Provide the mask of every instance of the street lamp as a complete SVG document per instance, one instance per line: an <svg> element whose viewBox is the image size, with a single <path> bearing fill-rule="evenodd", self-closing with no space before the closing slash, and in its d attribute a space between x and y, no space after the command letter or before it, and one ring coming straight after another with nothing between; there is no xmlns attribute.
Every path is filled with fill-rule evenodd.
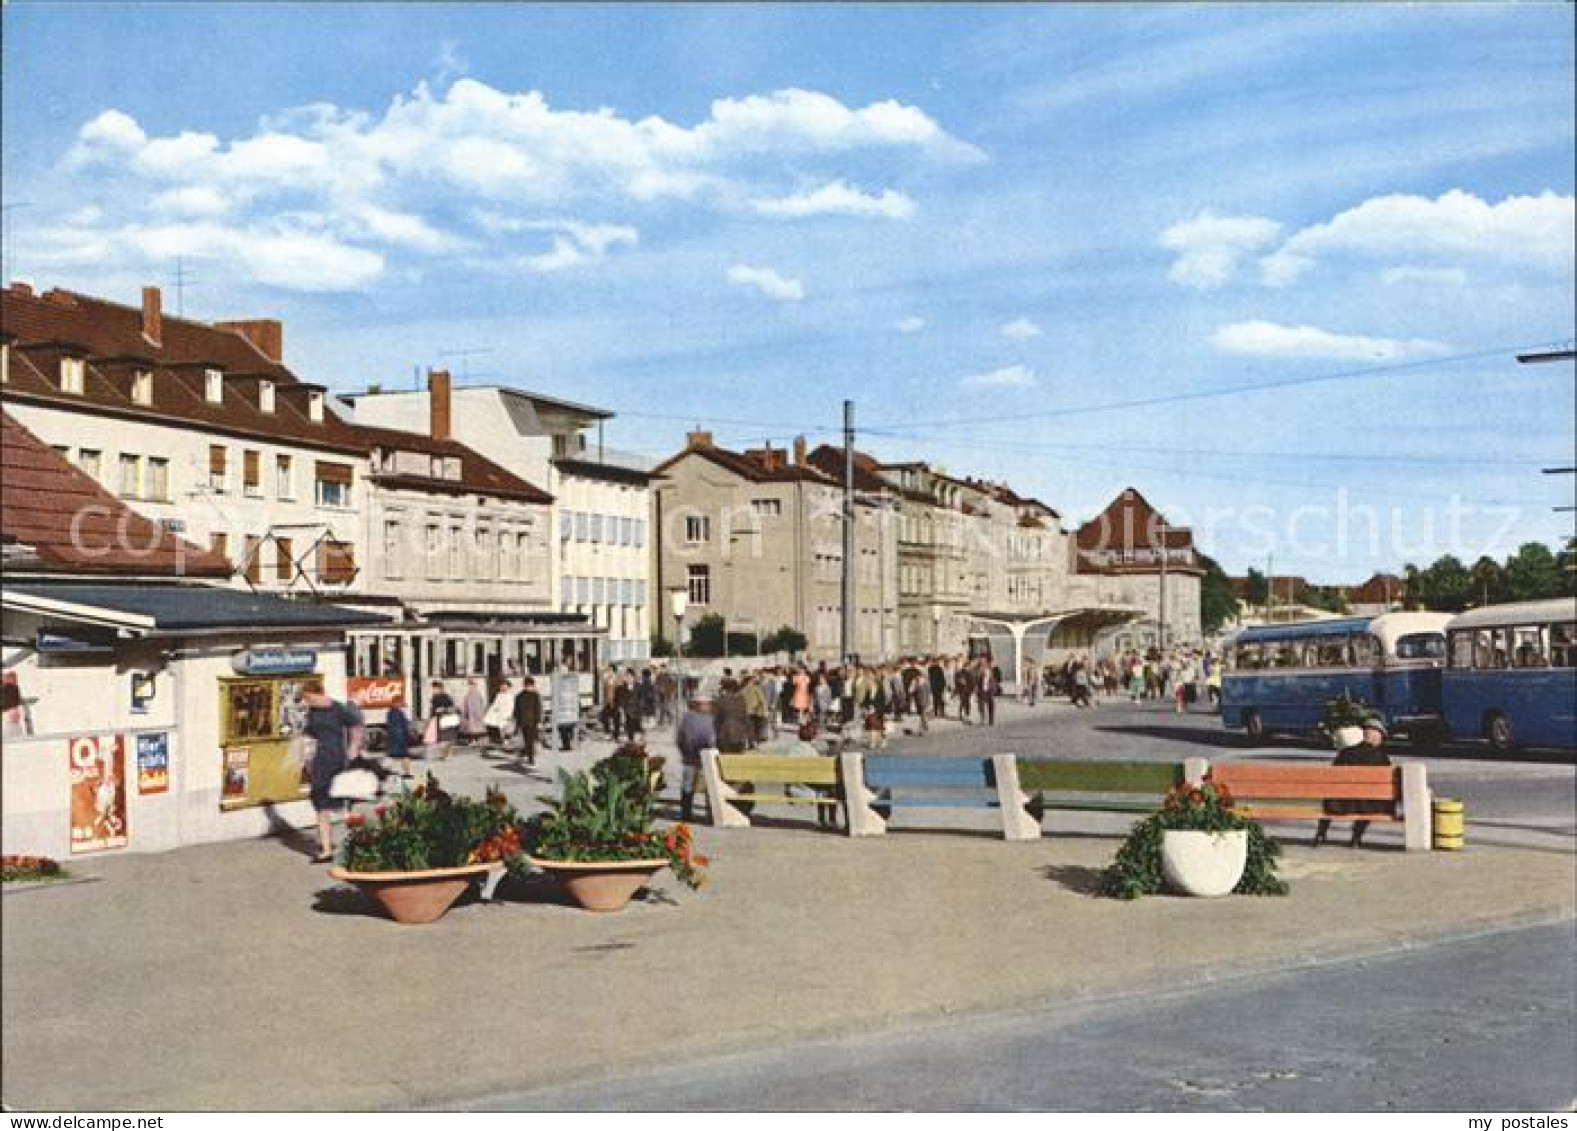
<svg viewBox="0 0 1577 1131"><path fill-rule="evenodd" d="M688 605L688 589L684 586L675 586L669 590L671 611L675 621L675 635L674 639L675 665L679 673L679 682L681 697L686 694L682 665L678 662L682 658L683 636L683 623Z"/></svg>

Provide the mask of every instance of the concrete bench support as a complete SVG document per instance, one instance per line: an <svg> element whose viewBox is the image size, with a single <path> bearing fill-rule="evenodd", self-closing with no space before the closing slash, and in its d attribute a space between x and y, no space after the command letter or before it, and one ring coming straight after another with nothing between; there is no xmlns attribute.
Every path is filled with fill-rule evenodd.
<svg viewBox="0 0 1577 1131"><path fill-rule="evenodd" d="M1038 840L1041 835L1040 821L1028 808L1031 798L1020 790L1016 754L996 754L991 759L1003 824L1004 838L1010 841Z"/></svg>

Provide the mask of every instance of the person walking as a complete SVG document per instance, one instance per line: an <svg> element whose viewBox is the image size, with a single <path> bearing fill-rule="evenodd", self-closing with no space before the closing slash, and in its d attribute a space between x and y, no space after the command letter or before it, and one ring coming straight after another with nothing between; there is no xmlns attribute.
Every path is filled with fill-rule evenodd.
<svg viewBox="0 0 1577 1131"><path fill-rule="evenodd" d="M510 680L504 679L498 682L496 691L484 717L485 728L490 747L502 748L507 737L506 732L512 721L514 696Z"/></svg>
<svg viewBox="0 0 1577 1131"><path fill-rule="evenodd" d="M995 726L995 704L1000 688L1000 670L988 662L982 662L980 669L977 695L980 705L980 712L984 725Z"/></svg>
<svg viewBox="0 0 1577 1131"><path fill-rule="evenodd" d="M551 683L551 700L552 720L558 732L563 753L573 750L579 722L580 710L580 678L572 662L567 661L554 673Z"/></svg>
<svg viewBox="0 0 1577 1131"><path fill-rule="evenodd" d="M534 678L528 674L523 680L522 690L514 697L512 712L515 728L521 740L520 759L533 768L536 763L536 750L543 718L543 707L540 695L536 690Z"/></svg>
<svg viewBox="0 0 1577 1131"><path fill-rule="evenodd" d="M354 704L338 702L326 694L322 680L314 677L303 684L300 699L307 712L302 731L314 744L310 773L310 800L315 813L320 848L312 863L331 863L334 853L332 815L346 808L346 801L331 796L332 779L347 768L351 758L359 754L364 728L363 714Z"/></svg>
<svg viewBox="0 0 1577 1131"><path fill-rule="evenodd" d="M967 666L961 665L958 669L955 676L955 694L958 701L960 721L966 724L971 723L971 702L975 689L974 677L970 670Z"/></svg>
<svg viewBox="0 0 1577 1131"><path fill-rule="evenodd" d="M488 710L488 701L479 680L473 678L467 681L467 689L460 706L460 740L462 744L470 744L478 741L486 736L486 717Z"/></svg>
<svg viewBox="0 0 1577 1131"><path fill-rule="evenodd" d="M933 711L938 719L945 717L945 709L948 681L940 659L933 657L926 671Z"/></svg>
<svg viewBox="0 0 1577 1131"><path fill-rule="evenodd" d="M693 820L693 802L700 776L702 751L719 747L711 697L698 693L690 700L689 708L679 723L676 742L681 757L680 820L687 821Z"/></svg>
<svg viewBox="0 0 1577 1131"><path fill-rule="evenodd" d="M812 692L812 683L810 673L803 666L794 672L791 682L792 686L791 706L795 716L794 723L802 725L810 720L810 714L813 705Z"/></svg>
<svg viewBox="0 0 1577 1131"><path fill-rule="evenodd" d="M433 680L430 687L429 702L430 714L423 733L424 756L431 762L435 753L445 760L449 757L460 733L460 715L456 703L441 681Z"/></svg>
<svg viewBox="0 0 1577 1131"><path fill-rule="evenodd" d="M657 725L672 724L676 722L676 707L679 690L677 678L669 668L665 667L659 671L653 683L657 692L658 714Z"/></svg>
<svg viewBox="0 0 1577 1131"><path fill-rule="evenodd" d="M385 755L391 762L398 761L401 768L400 775L404 780L413 778L410 750L413 738L411 721L401 705L395 704L387 709L385 717Z"/></svg>
<svg viewBox="0 0 1577 1131"><path fill-rule="evenodd" d="M750 722L746 702L737 682L731 678L725 678L714 704L716 747L720 753L733 754L742 753L750 746Z"/></svg>
<svg viewBox="0 0 1577 1131"><path fill-rule="evenodd" d="M767 737L768 712L767 699L759 680L752 673L745 676L742 692L749 725L749 746L752 750Z"/></svg>
<svg viewBox="0 0 1577 1131"><path fill-rule="evenodd" d="M635 675L632 670L626 670L615 684L611 701L613 733L616 738L621 732L627 743L635 743L642 732L638 692Z"/></svg>

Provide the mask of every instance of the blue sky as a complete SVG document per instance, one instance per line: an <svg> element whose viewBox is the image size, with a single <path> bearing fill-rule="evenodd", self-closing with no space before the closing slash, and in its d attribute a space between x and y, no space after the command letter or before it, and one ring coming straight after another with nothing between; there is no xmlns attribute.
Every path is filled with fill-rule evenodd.
<svg viewBox="0 0 1577 1131"><path fill-rule="evenodd" d="M1199 532L1202 545L1235 572L1251 564L1336 582L1450 551L1471 556L1569 532L1570 482L1538 471L1572 459L1573 366L1517 366L1512 350L1573 337L1574 10L1569 6L964 6L51 5L21 2L5 7L4 139L8 275L133 301L143 283L171 284L179 257L195 280L183 302L194 318L281 317L290 365L341 390L406 381L431 364L617 409L609 443L661 455L701 422L735 445L834 427L851 396L873 452L1007 481L1080 521L1129 483Z"/></svg>

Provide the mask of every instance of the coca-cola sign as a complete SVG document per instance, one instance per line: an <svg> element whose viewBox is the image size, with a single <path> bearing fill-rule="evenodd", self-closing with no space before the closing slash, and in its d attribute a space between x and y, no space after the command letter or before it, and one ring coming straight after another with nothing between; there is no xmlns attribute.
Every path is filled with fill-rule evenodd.
<svg viewBox="0 0 1577 1131"><path fill-rule="evenodd" d="M363 709L383 709L405 705L405 693L403 679L396 677L351 677L347 682L348 698Z"/></svg>

